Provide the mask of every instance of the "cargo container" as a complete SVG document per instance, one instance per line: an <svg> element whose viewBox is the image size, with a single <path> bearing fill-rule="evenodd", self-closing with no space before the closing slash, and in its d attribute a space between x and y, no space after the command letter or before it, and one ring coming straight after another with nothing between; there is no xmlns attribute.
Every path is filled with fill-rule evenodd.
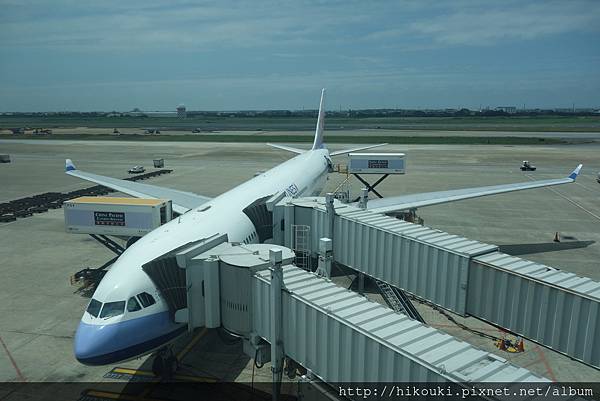
<svg viewBox="0 0 600 401"><path fill-rule="evenodd" d="M349 153L348 169L348 173L353 174L361 173L362 174L405 174L405 153Z"/></svg>
<svg viewBox="0 0 600 401"><path fill-rule="evenodd" d="M70 233L97 234L120 236L127 237L142 236L172 219L172 204L170 200L109 197L81 197L64 202L63 207L64 211L66 231Z"/></svg>

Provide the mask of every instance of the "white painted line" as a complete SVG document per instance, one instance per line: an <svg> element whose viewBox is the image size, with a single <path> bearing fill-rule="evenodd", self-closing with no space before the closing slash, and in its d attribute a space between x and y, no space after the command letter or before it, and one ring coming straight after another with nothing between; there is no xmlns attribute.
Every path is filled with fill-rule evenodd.
<svg viewBox="0 0 600 401"><path fill-rule="evenodd" d="M600 216L587 209L575 201L551 187L547 187L544 189L547 189L553 192L564 199L593 217L600 221ZM534 178L529 175L525 175L532 180L534 180Z"/></svg>

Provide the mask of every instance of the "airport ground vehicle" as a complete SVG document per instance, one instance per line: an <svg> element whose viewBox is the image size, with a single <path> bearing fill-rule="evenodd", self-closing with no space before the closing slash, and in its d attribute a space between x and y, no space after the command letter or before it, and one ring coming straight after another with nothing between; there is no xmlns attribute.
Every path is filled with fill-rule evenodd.
<svg viewBox="0 0 600 401"><path fill-rule="evenodd" d="M532 165L529 161L523 161L521 167L520 166L521 171L534 171L536 170L536 166Z"/></svg>
<svg viewBox="0 0 600 401"><path fill-rule="evenodd" d="M128 170L129 175L130 174L139 174L145 172L145 168L142 166L137 166L137 165Z"/></svg>

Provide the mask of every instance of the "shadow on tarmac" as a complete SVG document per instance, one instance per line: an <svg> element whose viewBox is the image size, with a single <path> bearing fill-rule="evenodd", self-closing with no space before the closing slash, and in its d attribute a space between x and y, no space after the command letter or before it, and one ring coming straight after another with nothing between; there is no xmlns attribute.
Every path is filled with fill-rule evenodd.
<svg viewBox="0 0 600 401"><path fill-rule="evenodd" d="M558 242L541 243L521 244L500 245L499 250L510 255L518 256L522 255L552 252L574 249L585 248L595 243L597 241L580 241Z"/></svg>
<svg viewBox="0 0 600 401"><path fill-rule="evenodd" d="M245 371L251 359L244 354L241 339L232 336L220 329L201 329L181 337L173 343L173 354L177 355L180 361L179 368L173 377L169 380L157 378L152 372L154 355L149 356L138 369L115 367L109 370L104 378L116 382L88 383L88 388L81 392L80 400L90 401L115 399L128 400L178 401L191 400L271 400L271 383L264 380L265 369L261 370L262 379L252 375L253 368L249 373ZM290 388L282 388L282 400L296 400ZM255 367L254 373L259 373Z"/></svg>

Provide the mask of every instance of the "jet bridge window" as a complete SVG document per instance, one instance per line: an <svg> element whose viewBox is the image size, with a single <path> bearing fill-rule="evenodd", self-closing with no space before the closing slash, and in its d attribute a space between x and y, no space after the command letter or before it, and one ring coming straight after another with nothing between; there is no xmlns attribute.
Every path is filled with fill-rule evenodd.
<svg viewBox="0 0 600 401"><path fill-rule="evenodd" d="M151 295L146 292L144 292L137 295L141 303L144 308L148 307L152 305L156 302L152 295Z"/></svg>
<svg viewBox="0 0 600 401"><path fill-rule="evenodd" d="M127 305L127 311L129 312L133 312L138 311L142 309L135 297L132 297L128 300Z"/></svg>
<svg viewBox="0 0 600 401"><path fill-rule="evenodd" d="M92 298L87 308L87 312L94 317L98 317L98 315L102 306L102 303Z"/></svg>
<svg viewBox="0 0 600 401"><path fill-rule="evenodd" d="M102 318L107 318L114 317L120 315L124 313L125 305L125 301L119 301L115 302L111 302L105 303L102 309L100 316Z"/></svg>

